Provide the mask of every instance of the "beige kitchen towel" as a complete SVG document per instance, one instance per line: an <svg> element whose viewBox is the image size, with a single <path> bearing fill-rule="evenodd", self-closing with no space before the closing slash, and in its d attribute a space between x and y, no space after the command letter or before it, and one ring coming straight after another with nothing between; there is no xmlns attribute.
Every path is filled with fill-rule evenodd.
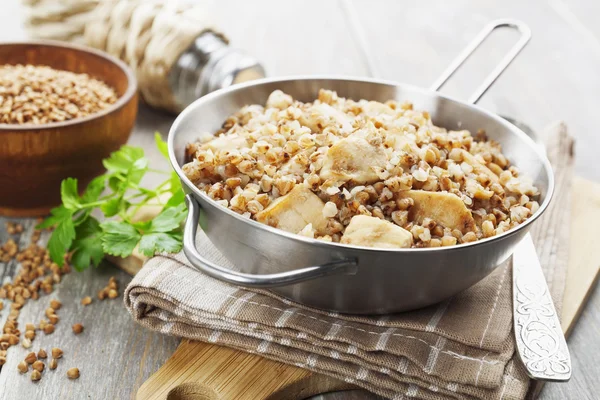
<svg viewBox="0 0 600 400"><path fill-rule="evenodd" d="M134 319L148 328L168 334L227 346L259 354L265 357L316 371L351 383L388 398L456 399L523 399L530 383L521 365L517 360L512 333L511 266L508 262L473 287L439 304L411 312L380 316L361 316L341 315L308 308L264 291L242 289L219 281L202 274L192 268L182 253L174 255L160 255L149 260L126 289L125 302ZM556 198L534 231L534 237L545 273L556 303L560 305L564 285L567 262L569 198L573 156L571 140L562 123L552 128L547 146L557 177ZM220 264L235 268L212 245L205 235L199 234L197 244L201 252Z"/></svg>

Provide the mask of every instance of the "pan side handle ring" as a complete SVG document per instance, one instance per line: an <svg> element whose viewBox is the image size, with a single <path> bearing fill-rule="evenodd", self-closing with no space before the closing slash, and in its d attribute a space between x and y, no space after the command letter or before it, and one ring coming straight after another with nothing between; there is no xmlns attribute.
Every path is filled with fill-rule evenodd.
<svg viewBox="0 0 600 400"><path fill-rule="evenodd" d="M185 224L183 242L184 253L194 268L216 279L244 287L265 288L289 285L330 275L353 274L357 272L357 261L353 259L335 261L320 265L312 266L279 273L258 275L238 272L218 265L203 257L196 248L195 240L200 212L200 204L189 194L185 196L188 209L188 216Z"/></svg>
<svg viewBox="0 0 600 400"><path fill-rule="evenodd" d="M520 38L482 83L468 99L467 103L476 104L480 99L501 75L528 43L532 36L530 28L523 22L515 19L498 19L487 24L467 46L450 64L430 87L431 91L437 91L442 88L445 84L473 53L494 30L501 28L508 28L517 30L520 34Z"/></svg>

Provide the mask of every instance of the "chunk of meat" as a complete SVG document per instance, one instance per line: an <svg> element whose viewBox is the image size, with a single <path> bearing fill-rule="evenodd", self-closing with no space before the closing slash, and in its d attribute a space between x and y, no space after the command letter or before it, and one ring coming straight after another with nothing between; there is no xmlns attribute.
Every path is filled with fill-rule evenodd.
<svg viewBox="0 0 600 400"><path fill-rule="evenodd" d="M320 174L321 180L332 180L340 182L344 182L351 181L358 184L367 184L375 182L381 179L374 170L386 167L387 159L383 146L375 146L369 143L366 139L358 137L350 136L339 141L328 149Z"/></svg>
<svg viewBox="0 0 600 400"><path fill-rule="evenodd" d="M421 223L424 218L429 218L445 227L452 229L457 229L464 233L475 230L475 222L471 213L462 200L454 194L446 192L432 192L420 190L409 190L401 193L401 196L413 199L414 204L409 211L409 220Z"/></svg>
<svg viewBox="0 0 600 400"><path fill-rule="evenodd" d="M323 215L323 210L324 204L319 197L310 190L301 184L297 184L289 193L275 200L266 208L262 211L256 214L256 220L274 227L293 233L299 233L309 222L318 233L324 234L327 224L327 220Z"/></svg>
<svg viewBox="0 0 600 400"><path fill-rule="evenodd" d="M363 215L357 215L352 218L341 239L341 243L368 247L389 248L407 248L412 246L412 234L408 231L388 221L375 217Z"/></svg>
<svg viewBox="0 0 600 400"><path fill-rule="evenodd" d="M352 124L353 120L352 117L340 110L331 106L331 105L324 103L315 103L308 111L300 116L299 121L301 125L310 128L312 132L322 132L324 126L328 126L333 120L343 132L350 133L352 129Z"/></svg>
<svg viewBox="0 0 600 400"><path fill-rule="evenodd" d="M248 146L247 140L243 137L236 134L229 135L222 135L214 139L207 143L202 145L202 149L209 149L213 151L229 151L243 148Z"/></svg>

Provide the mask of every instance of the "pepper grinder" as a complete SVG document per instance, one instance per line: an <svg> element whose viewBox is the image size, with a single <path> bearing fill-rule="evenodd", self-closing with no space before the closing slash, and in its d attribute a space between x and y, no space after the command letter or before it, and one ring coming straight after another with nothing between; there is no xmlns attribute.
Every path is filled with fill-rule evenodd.
<svg viewBox="0 0 600 400"><path fill-rule="evenodd" d="M24 23L30 36L43 39L64 40L83 44L100 49L120 58L130 66L137 76L142 99L151 106L178 112L198 98L210 92L233 84L264 77L265 71L258 61L240 50L230 46L227 38L212 25L212 19L203 5L183 0L87 0L83 3L70 0L21 0L28 11Z"/></svg>
<svg viewBox="0 0 600 400"><path fill-rule="evenodd" d="M178 106L182 109L204 95L213 91L230 86L234 84L265 77L265 70L258 61L241 50L230 47L221 36L211 31L206 31L196 38L190 47L181 55L172 67L168 77L169 83Z"/></svg>

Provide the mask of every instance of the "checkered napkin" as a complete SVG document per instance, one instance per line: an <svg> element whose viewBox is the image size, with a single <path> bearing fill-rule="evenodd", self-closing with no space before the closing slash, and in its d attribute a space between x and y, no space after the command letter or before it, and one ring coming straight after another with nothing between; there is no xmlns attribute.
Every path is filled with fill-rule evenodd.
<svg viewBox="0 0 600 400"><path fill-rule="evenodd" d="M204 275L190 267L184 254L160 255L149 260L127 288L125 296L126 305L135 320L148 328L168 334L223 345L258 354L271 359L313 370L351 383L388 398L399 399L410 397L426 399L521 399L525 397L530 383L516 355L512 330L511 267L510 262L497 268L491 275L471 288L439 304L411 312L381 316L354 316L329 313L305 307L274 295L267 291L241 289ZM570 202L569 198L572 161L572 143L563 124L551 128L547 147L558 180L555 201L532 232L548 283L558 307L563 294L568 254L568 232L563 228L568 225ZM212 245L205 235L200 234L197 239L199 251L218 263L236 269Z"/></svg>

